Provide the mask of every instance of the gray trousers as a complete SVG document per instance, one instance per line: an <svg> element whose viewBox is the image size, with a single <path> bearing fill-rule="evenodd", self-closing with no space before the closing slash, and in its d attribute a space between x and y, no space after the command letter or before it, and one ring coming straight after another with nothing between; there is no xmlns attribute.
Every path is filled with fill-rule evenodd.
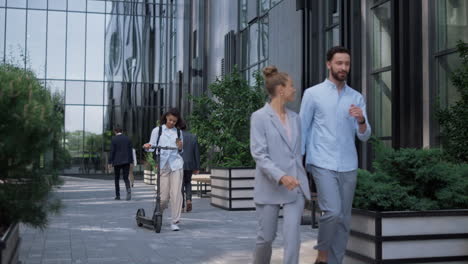
<svg viewBox="0 0 468 264"><path fill-rule="evenodd" d="M254 264L269 264L271 259L272 251L272 244L276 236L280 206L281 205L269 204L256 204L256 210L258 222L256 246L254 258ZM283 263L291 264L295 264L299 263L300 239L300 224L305 202L304 197L302 193L298 193L298 197L296 201L289 203L283 205L283 228L284 248Z"/></svg>
<svg viewBox="0 0 468 264"><path fill-rule="evenodd" d="M357 170L346 172L337 172L321 168L311 165L307 165L307 169L313 176L317 189L319 207L323 213L319 220L319 225L318 242L314 249L324 251L328 251L328 264L341 264L345 253L350 229L350 225L352 206L357 177Z"/></svg>

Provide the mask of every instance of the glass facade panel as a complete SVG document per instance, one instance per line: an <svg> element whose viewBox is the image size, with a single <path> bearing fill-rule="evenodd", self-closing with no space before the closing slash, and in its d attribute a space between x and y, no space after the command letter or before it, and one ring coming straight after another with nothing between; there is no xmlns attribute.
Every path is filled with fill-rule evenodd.
<svg viewBox="0 0 468 264"><path fill-rule="evenodd" d="M85 36L86 22L84 13L78 13L68 12L67 35L67 79L84 80L85 64Z"/></svg>
<svg viewBox="0 0 468 264"><path fill-rule="evenodd" d="M392 94L391 71L386 71L373 76L373 100L372 104L374 105L374 122L375 132L376 136L381 137L392 137Z"/></svg>
<svg viewBox="0 0 468 264"><path fill-rule="evenodd" d="M58 10L66 10L67 1L65 0L48 0L48 7L49 9Z"/></svg>
<svg viewBox="0 0 468 264"><path fill-rule="evenodd" d="M340 30L339 26L335 26L330 30L326 31L326 51L335 46L341 45L340 44Z"/></svg>
<svg viewBox="0 0 468 264"><path fill-rule="evenodd" d="M47 78L58 79L65 79L65 62L66 30L66 12L61 12L52 11L48 13L48 30L47 53Z"/></svg>
<svg viewBox="0 0 468 264"><path fill-rule="evenodd" d="M83 150L83 127L84 115L83 117L84 110L84 106L75 106L65 105L65 147L70 153L72 160L72 166L69 173L83 173L83 164L82 160Z"/></svg>
<svg viewBox="0 0 468 264"><path fill-rule="evenodd" d="M86 80L104 80L104 50L105 28L105 16L100 14L87 14L87 26L86 49Z"/></svg>
<svg viewBox="0 0 468 264"><path fill-rule="evenodd" d="M251 65L257 62L258 62L258 53L259 33L259 26L257 23L253 23L255 24L250 25L249 30L249 57L249 65Z"/></svg>
<svg viewBox="0 0 468 264"><path fill-rule="evenodd" d="M29 68L35 73L37 77L41 79L45 78L46 47L46 19L47 13L44 11L28 10L27 40L27 53L28 57L27 62L27 68Z"/></svg>
<svg viewBox="0 0 468 264"><path fill-rule="evenodd" d="M259 2L260 13L262 14L267 13L270 8L270 0L258 0Z"/></svg>
<svg viewBox="0 0 468 264"><path fill-rule="evenodd" d="M59 81L49 80L47 81L46 82L46 88L49 90L53 93L57 93L61 95L64 100L65 90L65 81Z"/></svg>
<svg viewBox="0 0 468 264"><path fill-rule="evenodd" d="M7 6L9 7L26 8L26 0L11 0L7 1Z"/></svg>
<svg viewBox="0 0 468 264"><path fill-rule="evenodd" d="M454 103L460 99L461 95L453 84L451 80L452 73L461 66L461 62L458 53L452 53L452 54L441 56L437 58L437 76L438 81L437 85L438 91L437 91L439 99L440 106L444 108Z"/></svg>
<svg viewBox="0 0 468 264"><path fill-rule="evenodd" d="M456 45L458 40L462 40L464 43L468 42L468 1L464 0L437 0L437 28L438 32L437 47L438 51L454 48Z"/></svg>
<svg viewBox="0 0 468 264"><path fill-rule="evenodd" d="M47 9L47 0L29 0L28 3L28 8ZM78 0L73 0L76 1Z"/></svg>
<svg viewBox="0 0 468 264"><path fill-rule="evenodd" d="M85 94L85 104L90 105L88 104L97 105L102 105L103 103L103 83L101 82L86 82L85 87L86 85Z"/></svg>
<svg viewBox="0 0 468 264"><path fill-rule="evenodd" d="M339 23L339 5L338 0L326 0L328 1L324 1L326 5L327 12L327 16L326 25L330 26L331 25L338 23Z"/></svg>
<svg viewBox="0 0 468 264"><path fill-rule="evenodd" d="M68 0L68 10L73 11L86 11L86 0Z"/></svg>
<svg viewBox="0 0 468 264"><path fill-rule="evenodd" d="M391 6L391 1L390 1L375 7L377 8L372 9L373 23L373 69L376 69L392 65L391 64L391 49L392 29Z"/></svg>
<svg viewBox="0 0 468 264"><path fill-rule="evenodd" d="M87 9L88 12L93 12L104 13L105 11L106 5L105 1L99 0L88 0Z"/></svg>
<svg viewBox="0 0 468 264"><path fill-rule="evenodd" d="M68 104L84 104L84 82L82 81L67 81L66 84L66 94L65 103Z"/></svg>
<svg viewBox="0 0 468 264"><path fill-rule="evenodd" d="M18 9L7 9L6 42L5 53L6 61L15 65L19 66L24 67L25 59L25 41L26 19L26 11Z"/></svg>
<svg viewBox="0 0 468 264"><path fill-rule="evenodd" d="M0 8L0 36L5 36L5 10L4 8ZM4 39L0 40L0 62L3 63L4 59Z"/></svg>
<svg viewBox="0 0 468 264"><path fill-rule="evenodd" d="M0 0L0 7L5 7L6 1L7 0Z"/></svg>
<svg viewBox="0 0 468 264"><path fill-rule="evenodd" d="M247 0L240 0L239 3L239 8L240 12L239 19L240 20L239 23L240 29L243 29L247 27L247 22L248 24L247 17Z"/></svg>
<svg viewBox="0 0 468 264"><path fill-rule="evenodd" d="M271 0L271 5L272 7L281 2L283 0Z"/></svg>
<svg viewBox="0 0 468 264"><path fill-rule="evenodd" d="M260 21L260 48L259 59L260 61L268 58L268 54L269 50L268 49L269 47L268 42L269 34L269 30L268 17L266 17Z"/></svg>
<svg viewBox="0 0 468 264"><path fill-rule="evenodd" d="M240 50L241 56L241 68L244 69L248 66L248 42L249 34L248 36L249 31L247 30L245 30L240 33L241 43L241 52Z"/></svg>

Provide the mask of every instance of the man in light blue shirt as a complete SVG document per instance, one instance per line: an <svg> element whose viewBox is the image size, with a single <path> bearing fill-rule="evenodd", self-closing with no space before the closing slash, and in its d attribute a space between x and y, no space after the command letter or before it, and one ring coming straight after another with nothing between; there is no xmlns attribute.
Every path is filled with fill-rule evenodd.
<svg viewBox="0 0 468 264"><path fill-rule="evenodd" d="M328 263L338 264L342 262L346 248L349 232L352 204L356 182L358 165L355 141L356 136L362 141L367 141L371 133L371 129L367 119L365 102L361 94L347 85L345 81L350 69L350 51L343 47L333 47L327 53L327 67L329 71L329 77L325 81L306 90L302 100L300 114L302 125L302 153L306 155L307 170L312 173L317 189L319 206L324 214L319 221L318 243L315 247L319 252L315 263L319 264Z"/></svg>

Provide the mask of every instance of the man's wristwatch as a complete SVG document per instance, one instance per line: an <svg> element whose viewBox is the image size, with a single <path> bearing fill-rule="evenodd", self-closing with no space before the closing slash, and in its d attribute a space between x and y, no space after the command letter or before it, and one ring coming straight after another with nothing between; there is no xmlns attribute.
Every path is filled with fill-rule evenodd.
<svg viewBox="0 0 468 264"><path fill-rule="evenodd" d="M358 121L358 125L359 123L361 125L366 123L366 121L365 117L363 117L363 121L362 122Z"/></svg>

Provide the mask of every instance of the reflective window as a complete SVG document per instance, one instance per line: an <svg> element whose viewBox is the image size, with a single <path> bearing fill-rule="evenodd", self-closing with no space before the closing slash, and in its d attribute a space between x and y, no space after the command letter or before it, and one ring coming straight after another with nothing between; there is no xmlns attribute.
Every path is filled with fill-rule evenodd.
<svg viewBox="0 0 468 264"><path fill-rule="evenodd" d="M28 8L47 9L47 0L29 0L28 3ZM74 0L76 1L78 0Z"/></svg>
<svg viewBox="0 0 468 264"><path fill-rule="evenodd" d="M69 151L72 158L72 163L73 167L79 168L81 166L81 162L83 147L83 120L84 106L75 106L65 105L65 146ZM75 173L79 173L79 171L75 171Z"/></svg>
<svg viewBox="0 0 468 264"><path fill-rule="evenodd" d="M67 79L84 80L85 62L85 13L76 13L70 12L68 14L67 47Z"/></svg>
<svg viewBox="0 0 468 264"><path fill-rule="evenodd" d="M451 54L443 56L438 57L436 61L437 61L437 94L441 107L446 107L454 103L459 100L461 96L452 82L451 78L453 72L461 66L461 61L458 53L451 53Z"/></svg>
<svg viewBox="0 0 468 264"><path fill-rule="evenodd" d="M464 0L437 0L437 48L439 51L455 47L458 40L461 40L468 43L468 1Z"/></svg>
<svg viewBox="0 0 468 264"><path fill-rule="evenodd" d="M239 20L240 25L240 29L244 29L248 25L247 16L247 0L240 0L239 2L240 8L239 6L240 12L239 11L240 15Z"/></svg>
<svg viewBox="0 0 468 264"><path fill-rule="evenodd" d="M66 28L65 29L66 22L66 12L58 12L52 11L48 13L48 30L47 53L47 78L60 79L65 79L65 50Z"/></svg>
<svg viewBox="0 0 468 264"><path fill-rule="evenodd" d="M374 76L373 90L374 88L373 97L373 104L375 105L374 112L375 118L374 122L373 127L375 127L375 134L380 137L391 137L392 133L392 99L391 101L392 95L391 88L392 90L391 77L391 71L387 71Z"/></svg>
<svg viewBox="0 0 468 264"><path fill-rule="evenodd" d="M257 62L258 60L258 51L259 31L259 27L257 23L253 23L255 24L250 25L249 30L249 65L251 65Z"/></svg>
<svg viewBox="0 0 468 264"><path fill-rule="evenodd" d="M272 7L281 2L283 0L271 0L271 5Z"/></svg>
<svg viewBox="0 0 468 264"><path fill-rule="evenodd" d="M340 38L339 33L340 35L340 30L339 26L335 26L330 30L326 31L326 51L328 51L332 47L340 45Z"/></svg>
<svg viewBox="0 0 468 264"><path fill-rule="evenodd" d="M66 84L66 98L65 103L68 104L84 104L84 82L82 81L67 81Z"/></svg>
<svg viewBox="0 0 468 264"><path fill-rule="evenodd" d="M4 8L0 8L0 36L5 36L5 10ZM0 63L3 63L4 55L4 43L3 39L1 40L0 41Z"/></svg>
<svg viewBox="0 0 468 264"><path fill-rule="evenodd" d="M391 42L392 34L391 36L392 29L391 6L391 2L387 2L374 8L372 13L373 19L373 25L372 23L373 31L373 68L380 68L385 67L391 65Z"/></svg>
<svg viewBox="0 0 468 264"><path fill-rule="evenodd" d="M26 0L11 0L7 1L7 6L10 7L26 8Z"/></svg>
<svg viewBox="0 0 468 264"><path fill-rule="evenodd" d="M269 31L268 27L269 27L268 21L268 17L266 17L260 21L260 47L259 60L263 60L268 58L268 50L269 44L268 46Z"/></svg>
<svg viewBox="0 0 468 264"><path fill-rule="evenodd" d="M86 49L86 80L104 80L104 52L105 24L105 16L100 14L87 14L87 26Z"/></svg>
<svg viewBox="0 0 468 264"><path fill-rule="evenodd" d="M25 41L26 19L26 11L18 9L7 9L7 15L6 38L6 45L5 50L6 61L19 66L24 67L25 57Z"/></svg>
<svg viewBox="0 0 468 264"><path fill-rule="evenodd" d="M326 0L328 1L324 1L326 5L327 13L326 25L330 26L331 25L339 23L339 1L337 0Z"/></svg>
<svg viewBox="0 0 468 264"><path fill-rule="evenodd" d="M104 13L105 11L106 6L105 1L99 0L88 0L87 11L90 12L95 12Z"/></svg>
<svg viewBox="0 0 468 264"><path fill-rule="evenodd" d="M103 131L103 106L85 106L85 125L84 130L88 133L90 133L96 135L102 135Z"/></svg>
<svg viewBox="0 0 468 264"><path fill-rule="evenodd" d="M68 0L68 10L73 11L86 11L86 0Z"/></svg>
<svg viewBox="0 0 468 264"><path fill-rule="evenodd" d="M101 82L86 82L85 87L86 85L85 94L85 104L102 105L103 103L103 83Z"/></svg>
<svg viewBox="0 0 468 264"><path fill-rule="evenodd" d="M66 0L48 0L48 7L49 9L60 10L66 10L66 6L67 2Z"/></svg>
<svg viewBox="0 0 468 264"><path fill-rule="evenodd" d="M270 8L270 0L258 0L259 3L258 3L261 15L262 14L267 13Z"/></svg>
<svg viewBox="0 0 468 264"><path fill-rule="evenodd" d="M65 92L65 81L57 81L49 80L47 81L46 82L46 88L52 93L56 93L60 94L62 98L64 98Z"/></svg>
<svg viewBox="0 0 468 264"><path fill-rule="evenodd" d="M27 67L31 69L35 73L38 78L45 78L46 47L46 11L41 11L29 10L28 13L27 38L27 55L28 53Z"/></svg>
<svg viewBox="0 0 468 264"><path fill-rule="evenodd" d="M4 7L6 3L5 0L0 0L0 7Z"/></svg>

